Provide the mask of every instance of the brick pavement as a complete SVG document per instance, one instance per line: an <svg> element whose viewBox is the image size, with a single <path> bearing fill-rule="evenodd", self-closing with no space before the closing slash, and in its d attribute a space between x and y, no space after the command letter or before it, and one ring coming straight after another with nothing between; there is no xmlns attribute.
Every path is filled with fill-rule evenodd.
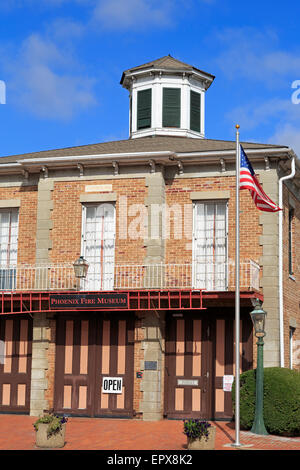
<svg viewBox="0 0 300 470"><path fill-rule="evenodd" d="M186 438L182 432L183 426L181 421L165 420L153 422L145 422L137 420L105 419L97 418L69 418L66 433L66 446L62 449L71 450L186 450ZM0 415L0 450L35 450L35 432L32 425L37 418L28 416L14 415ZM286 438L275 436L258 436L249 432L241 431L240 442L246 446L242 449L251 450L300 450L300 438ZM235 439L234 423L222 422L214 422L217 428L216 439L216 450L234 450L230 445Z"/></svg>

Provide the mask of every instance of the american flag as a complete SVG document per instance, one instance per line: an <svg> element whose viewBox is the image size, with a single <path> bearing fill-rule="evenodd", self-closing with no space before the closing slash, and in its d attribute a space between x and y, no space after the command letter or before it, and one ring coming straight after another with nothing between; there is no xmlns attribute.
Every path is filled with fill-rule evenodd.
<svg viewBox="0 0 300 470"><path fill-rule="evenodd" d="M240 189L248 189L250 192L254 202L257 208L262 211L272 212L276 212L281 210L265 193L262 188L255 174L250 162L247 157L242 146L240 146Z"/></svg>

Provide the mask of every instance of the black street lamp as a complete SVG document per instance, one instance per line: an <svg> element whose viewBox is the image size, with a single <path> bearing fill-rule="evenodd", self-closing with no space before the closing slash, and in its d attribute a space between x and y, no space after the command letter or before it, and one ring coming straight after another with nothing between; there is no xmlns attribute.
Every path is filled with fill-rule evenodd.
<svg viewBox="0 0 300 470"><path fill-rule="evenodd" d="M263 416L263 383L264 379L263 358L263 349L264 343L263 339L265 335L265 324L266 312L262 308L259 300L257 298L256 303L254 310L250 313L253 324L255 331L255 335L258 339L257 344L257 357L256 380L256 398L255 415L253 425L251 431L253 433L261 435L267 435L268 433L265 427Z"/></svg>

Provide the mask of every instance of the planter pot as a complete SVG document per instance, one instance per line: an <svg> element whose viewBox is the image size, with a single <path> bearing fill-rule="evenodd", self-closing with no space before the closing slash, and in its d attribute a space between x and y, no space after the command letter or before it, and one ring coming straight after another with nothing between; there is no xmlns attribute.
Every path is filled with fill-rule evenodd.
<svg viewBox="0 0 300 470"><path fill-rule="evenodd" d="M189 450L214 450L215 448L215 441L216 427L212 425L209 429L209 435L207 441L205 437L205 436L200 438L192 439L193 438L188 438L188 440L187 445Z"/></svg>
<svg viewBox="0 0 300 470"><path fill-rule="evenodd" d="M47 433L48 424L43 423L39 423L38 428L36 432L36 446L46 448L60 448L64 446L65 442L65 431L66 423L62 424L62 429L54 434L51 434L48 438Z"/></svg>

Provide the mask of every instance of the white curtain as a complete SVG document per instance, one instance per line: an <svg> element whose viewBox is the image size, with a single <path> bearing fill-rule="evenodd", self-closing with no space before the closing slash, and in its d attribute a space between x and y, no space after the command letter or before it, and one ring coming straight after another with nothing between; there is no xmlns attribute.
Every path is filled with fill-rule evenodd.
<svg viewBox="0 0 300 470"><path fill-rule="evenodd" d="M1 267L14 266L17 264L17 257L18 235L18 210L12 210L6 210L0 211L0 263Z"/></svg>
<svg viewBox="0 0 300 470"><path fill-rule="evenodd" d="M226 290L227 286L227 260L226 211L226 202L196 202L194 208L194 232L193 255L193 284L195 288L210 290Z"/></svg>
<svg viewBox="0 0 300 470"><path fill-rule="evenodd" d="M83 230L83 255L89 264L87 280L85 282L85 289L90 290L112 290L114 282L114 257L115 235L115 208L113 204L107 203L96 205L85 205L83 215L84 219Z"/></svg>
<svg viewBox="0 0 300 470"><path fill-rule="evenodd" d="M215 209L215 250L216 256L215 279L215 286L216 290L226 290L227 286L227 261L226 224L226 204L217 203Z"/></svg>
<svg viewBox="0 0 300 470"><path fill-rule="evenodd" d="M9 244L10 240L10 212L6 211L4 212L0 212L1 221L0 224L0 257L1 267L7 267L9 262L10 256Z"/></svg>
<svg viewBox="0 0 300 470"><path fill-rule="evenodd" d="M196 203L194 210L194 234L193 257L193 276L194 280L193 285L198 288L205 288L206 272L206 245L205 241L206 237L205 210L205 205L201 203Z"/></svg>
<svg viewBox="0 0 300 470"><path fill-rule="evenodd" d="M11 209L9 210L4 210L0 211L0 289L15 289L16 280L17 251L18 245L18 209Z"/></svg>

